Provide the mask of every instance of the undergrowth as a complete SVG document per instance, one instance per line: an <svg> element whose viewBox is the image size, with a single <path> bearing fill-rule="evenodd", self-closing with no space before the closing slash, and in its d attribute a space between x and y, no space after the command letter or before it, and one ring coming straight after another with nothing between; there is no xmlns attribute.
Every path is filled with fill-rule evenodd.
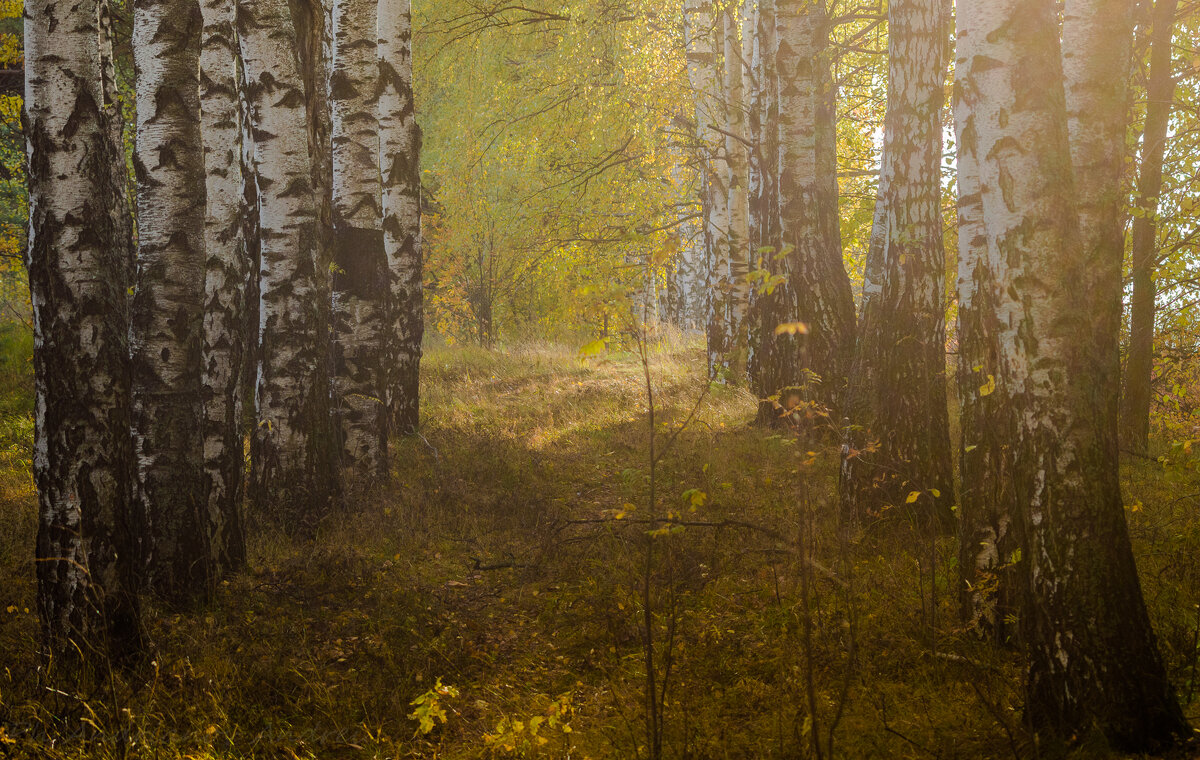
<svg viewBox="0 0 1200 760"><path fill-rule="evenodd" d="M213 605L189 614L168 613L147 600L146 626L154 648L141 668L91 693L57 692L40 678L33 583L34 498L28 472L28 408L0 403L0 756L64 758L633 758L647 755L644 644L647 624L657 645L664 758L804 758L817 731L829 757L1029 758L1037 753L1022 727L1019 655L981 643L961 628L954 613L955 545L949 536L929 544L900 508L867 529L839 530L836 519L834 443L811 443L752 427L755 399L725 386L705 390L699 344L674 338L650 356L660 437L670 437L701 399L695 418L656 469L657 505L648 505L648 434L643 372L635 354L616 351L582 360L574 347L529 343L494 352L465 347L431 349L423 362L423 435L393 443L391 484L381 491L355 491L309 542L260 524L249 538L249 569L223 582ZM1123 473L1144 588L1172 677L1197 723L1196 639L1200 578L1200 480L1186 462L1136 462ZM645 616L643 545L650 534L659 550L650 569L654 608ZM1107 756L1100 746L1084 745L1077 757Z"/></svg>

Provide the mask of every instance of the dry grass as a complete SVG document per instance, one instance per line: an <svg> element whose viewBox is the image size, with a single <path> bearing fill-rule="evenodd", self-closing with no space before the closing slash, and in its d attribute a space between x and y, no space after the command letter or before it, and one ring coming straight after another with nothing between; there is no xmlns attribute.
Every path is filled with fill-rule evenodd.
<svg viewBox="0 0 1200 760"><path fill-rule="evenodd" d="M38 681L32 601L32 498L28 486L8 494L0 525L0 605L17 609L0 617L0 754L35 757L274 758L514 757L631 758L645 754L642 584L649 517L645 390L636 356L619 352L581 361L572 347L527 343L501 352L435 347L424 360L424 436L394 443L392 483L384 491L353 491L345 510L327 519L310 542L260 524L251 537L251 568L224 583L214 606L187 615L169 614L150 605L147 626L156 647L143 669L96 694L53 694ZM832 502L834 455L821 447L753 429L754 400L741 391L716 387L656 473L656 516L676 513L675 531L654 538L651 599L658 668L672 660L663 722L666 756L674 758L803 757L810 728L805 695L810 671L819 707L816 729L826 733L840 704L845 713L833 734L837 757L961 758L1030 756L1019 713L1019 664L1014 654L985 646L958 630L951 605L955 549L950 538L928 544L899 513L885 523L839 537ZM1192 670L1199 523L1194 500L1176 498L1200 490L1193 471L1145 467L1129 471L1133 523L1150 603L1176 680L1187 694ZM704 394L701 346L674 336L652 357L662 441ZM447 719L420 735L411 702L440 683L455 688L435 698ZM805 607L798 549L805 525L815 547L810 602ZM812 620L811 657L804 657L804 621ZM1091 745L1077 757L1102 755Z"/></svg>

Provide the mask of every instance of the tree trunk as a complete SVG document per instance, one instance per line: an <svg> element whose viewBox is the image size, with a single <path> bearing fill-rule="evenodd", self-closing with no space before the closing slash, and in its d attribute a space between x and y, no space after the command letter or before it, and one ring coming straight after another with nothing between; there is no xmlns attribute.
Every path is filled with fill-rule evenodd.
<svg viewBox="0 0 1200 760"><path fill-rule="evenodd" d="M204 529L210 540L210 562L216 572L239 569L245 560L242 508L245 461L243 441L243 379L251 327L247 312L247 292L252 269L245 238L246 202L242 165L242 111L239 96L239 71L236 34L236 10L234 0L204 0L202 9L204 25L200 58L201 104L207 201L204 237L206 261L202 388L204 408L204 447L207 496Z"/></svg>
<svg viewBox="0 0 1200 760"><path fill-rule="evenodd" d="M960 406L959 597L962 619L978 632L1000 643L1010 640L1010 621L1019 611L1020 577L1016 565L1023 542L1019 534L1019 516L1005 455L1008 404L1004 398L1005 386L996 384L1000 372L997 353L993 274L991 270L980 186L978 137L972 105L979 97L965 89L964 76L960 75L954 89L954 109L956 126L958 211L957 334L958 349L957 382ZM959 22L955 72L969 72L974 26Z"/></svg>
<svg viewBox="0 0 1200 760"><path fill-rule="evenodd" d="M862 314L855 365L850 378L851 396L848 407L854 416L856 450L844 452L841 482L842 505L859 516L886 506L905 504L913 491L919 494L916 506L942 526L952 526L954 495L945 372L945 261L942 232L941 195L942 118L950 7L941 0L894 0L888 5L889 72L887 109L878 196L864 282Z"/></svg>
<svg viewBox="0 0 1200 760"><path fill-rule="evenodd" d="M134 440L139 472L139 505L144 523L143 544L147 586L172 603L181 604L208 591L210 571L205 500L201 381L205 280L205 169L200 127L199 70L202 17L198 0L139 0L135 3L133 39L138 119L134 166L138 181L138 274L132 306Z"/></svg>
<svg viewBox="0 0 1200 760"><path fill-rule="evenodd" d="M722 366L734 381L742 381L746 375L747 313L749 302L749 226L747 101L745 87L743 46L739 36L741 27L736 8L727 8L721 12L723 21L725 123L723 168L728 195L728 227L726 239L725 270L720 272L719 285L713 296L720 298L719 318L723 323L722 332L728 337Z"/></svg>
<svg viewBox="0 0 1200 760"><path fill-rule="evenodd" d="M958 21L966 30L960 86L974 117L989 265L992 275L1000 379L1010 404L1008 433L1010 464L1027 544L1021 562L1027 583L1021 619L1029 659L1027 717L1039 732L1066 740L1099 728L1116 747L1130 752L1164 748L1188 731L1162 665L1142 597L1125 520L1118 476L1117 423L1110 401L1118 358L1113 337L1102 333L1120 307L1119 280L1103 271L1114 263L1096 260L1080 234L1068 130L1056 9L1052 0L961 0ZM1084 195L1102 197L1114 188L1088 188ZM1089 53L1111 55L1113 51L1089 47Z"/></svg>
<svg viewBox="0 0 1200 760"><path fill-rule="evenodd" d="M29 0L24 23L26 131L29 162L29 225L28 264L34 327L35 411L34 474L39 500L39 528L36 548L39 610L48 657L66 662L97 652L99 659L125 664L142 649L131 528L134 460L129 432L131 423L127 293L131 242L117 218L126 217L124 154L113 136L119 133L120 105L112 100L111 70L101 48L109 47L106 3L91 1Z"/></svg>
<svg viewBox="0 0 1200 760"><path fill-rule="evenodd" d="M728 302L733 288L729 280L730 200L728 165L723 159L726 138L716 128L727 123L722 95L725 82L722 61L724 56L718 53L717 40L725 40L723 16L719 23L712 0L687 0L683 8L685 45L689 81L693 96L697 155L701 184L701 202L704 218L704 229L707 355L710 377L723 377L728 371L727 360L734 342L728 321Z"/></svg>
<svg viewBox="0 0 1200 760"><path fill-rule="evenodd" d="M384 244L380 203L379 126L375 100L378 89L376 3L371 0L336 0L333 17L333 53L329 92L332 115L332 203L334 234L333 321L334 329L333 358L334 392L340 436L342 465L357 469L375 479L387 474L387 423L384 345L386 330L389 270Z"/></svg>
<svg viewBox="0 0 1200 760"><path fill-rule="evenodd" d="M813 401L835 410L840 407L854 341L855 317L850 282L843 265L840 240L833 92L828 60L828 23L823 0L778 0L775 5L774 63L778 90L778 191L779 241L767 271L782 279L772 292L758 299L759 360L754 388L765 401L760 408L760 421L770 421L802 401ZM780 334L779 329L791 326L793 331Z"/></svg>
<svg viewBox="0 0 1200 760"><path fill-rule="evenodd" d="M748 129L751 141L748 183L749 206L750 268L755 274L771 271L779 241L778 221L778 84L775 72L775 0L758 0L756 4L751 56L752 83L749 98ZM749 297L747 324L747 370L753 387L757 390L757 379L763 372L764 352L759 349L775 339L772 331L763 336L763 310L774 308L774 292L768 293L764 282L755 276Z"/></svg>
<svg viewBox="0 0 1200 760"><path fill-rule="evenodd" d="M295 21L285 0L244 0L239 7L239 36L254 143L253 158L259 193L260 256L257 422L252 444L251 496L255 502L286 518L318 518L328 504L333 484L330 468L329 393L327 366L327 273L321 270L322 227L313 178L319 171L310 149L310 124Z"/></svg>
<svg viewBox="0 0 1200 760"><path fill-rule="evenodd" d="M1141 211L1134 217L1131 242L1133 289L1130 314L1129 342L1122 409L1122 445L1137 453L1145 453L1148 448L1155 329L1156 293L1155 273L1158 263L1157 215L1162 187L1164 154L1175 89L1171 48L1178 0L1157 0L1153 9L1148 100L1142 144L1141 165L1137 188L1137 208Z"/></svg>
<svg viewBox="0 0 1200 760"><path fill-rule="evenodd" d="M384 242L390 274L391 299L388 401L395 430L404 435L416 433L419 426L419 382L424 328L422 278L420 132L416 119L412 82L411 17L409 0L380 0L378 46L381 86L378 107L380 138Z"/></svg>

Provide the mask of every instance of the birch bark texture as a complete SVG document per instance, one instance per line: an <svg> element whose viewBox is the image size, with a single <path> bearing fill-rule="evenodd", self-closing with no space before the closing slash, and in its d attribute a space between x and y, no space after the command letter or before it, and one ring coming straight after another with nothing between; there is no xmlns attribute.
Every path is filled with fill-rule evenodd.
<svg viewBox="0 0 1200 760"><path fill-rule="evenodd" d="M39 525L36 549L39 613L48 657L70 663L82 654L125 664L142 649L135 579L133 534L134 460L132 449L127 291L130 281L131 242L117 218L126 216L124 154L113 136L120 133L120 108L112 98L111 69L101 49L109 47L106 3L93 0L67 3L56 0L32 0L25 6L25 108L29 187L28 265L34 328L35 412L34 475L38 493Z"/></svg>
<svg viewBox="0 0 1200 760"><path fill-rule="evenodd" d="M242 0L238 11L239 37L253 142L253 165L259 192L260 262L259 275L258 374L256 392L257 423L252 442L251 498L253 502L282 516L303 519L319 514L327 504L331 493L329 416L327 272L321 271L321 224L314 184L314 161L310 149L310 127L296 24L285 0Z"/></svg>
<svg viewBox="0 0 1200 760"><path fill-rule="evenodd" d="M182 604L208 591L210 570L204 501L204 467L201 380L205 282L205 170L202 144L199 79L202 15L198 0L137 0L134 5L133 41L138 119L134 166L138 184L138 255L137 282L132 304L133 368L133 425L147 586L170 603Z"/></svg>
<svg viewBox="0 0 1200 760"><path fill-rule="evenodd" d="M759 356L753 384L761 399L759 421L770 422L802 401L815 401L833 409L840 408L854 342L855 312L849 279L843 265L839 227L834 120L834 94L828 59L828 21L824 0L777 0L774 7L775 29L773 54L778 97L777 179L779 236L763 282L778 278L778 283L758 297ZM780 326L794 326L791 332L778 333Z"/></svg>
<svg viewBox="0 0 1200 760"><path fill-rule="evenodd" d="M779 243L778 186L778 84L775 69L775 0L759 0L755 3L750 62L750 83L748 123L751 144L748 171L748 231L751 250L751 270L755 273L749 294L747 324L747 372L753 386L762 371L761 365L764 355L760 348L765 345L762 327L761 309L771 303L764 280L756 275L771 271Z"/></svg>
<svg viewBox="0 0 1200 760"><path fill-rule="evenodd" d="M387 397L393 429L403 435L415 434L419 428L419 383L424 329L422 275L420 128L417 123L413 87L411 8L409 0L380 0L378 14L378 44L380 91L378 103L384 244L389 274L390 301Z"/></svg>
<svg viewBox="0 0 1200 760"><path fill-rule="evenodd" d="M1158 265L1158 210L1163 181L1164 157L1176 86L1173 70L1172 42L1179 0L1158 0L1154 5L1151 17L1151 53L1145 124L1141 145L1141 160L1136 192L1136 204L1140 212L1134 216L1131 237L1132 277L1133 281L1129 325L1129 342L1122 403L1122 445L1136 453L1145 453L1148 447L1154 356L1156 297L1155 273Z"/></svg>
<svg viewBox="0 0 1200 760"><path fill-rule="evenodd" d="M889 504L904 504L912 491L920 494L916 504L936 525L953 526L954 493L945 370L945 263L941 199L942 113L950 22L949 5L943 0L892 0L888 7L888 91L879 187L864 279L861 315L854 365L850 373L848 407L859 447L843 454L840 489L843 506L858 517Z"/></svg>
<svg viewBox="0 0 1200 760"><path fill-rule="evenodd" d="M247 213L243 169L243 115L241 105L235 0L202 0L203 29L200 56L200 96L206 196L204 247L206 260L202 367L204 466L207 489L203 528L209 539L209 562L217 573L239 569L245 561L242 509L245 460L243 441L243 370L250 354L251 328L248 312L249 281L253 272L245 235Z"/></svg>
<svg viewBox="0 0 1200 760"><path fill-rule="evenodd" d="M389 273L382 229L379 124L376 107L380 72L377 53L376 1L370 0L336 0L333 9L333 44L329 94L332 118L332 207L334 234L333 319L333 380L342 464L375 478L386 474L388 418L386 405L385 360L389 290Z"/></svg>
<svg viewBox="0 0 1200 760"><path fill-rule="evenodd" d="M1111 283L1113 279L1090 270L1108 263L1096 261L1080 232L1068 124L1058 20L1053 0L960 0L957 21L965 28L960 85L973 115L996 330L997 353L1010 416L1008 438L1011 468L1026 546L1021 560L1026 592L1020 621L1029 659L1026 712L1035 730L1065 740L1099 729L1115 747L1128 751L1161 749L1184 737L1187 728L1162 664L1141 593L1122 507L1111 391L1097 384L1112 380L1115 342L1100 326L1117 323L1105 310L1119 308L1119 293L1099 292L1079 284ZM1088 55L1111 55L1113 51L1088 45Z"/></svg>
<svg viewBox="0 0 1200 760"><path fill-rule="evenodd" d="M710 0L686 0L683 9L685 50L688 76L694 106L696 161L699 167L701 204L704 219L705 287L706 296L705 313L708 370L711 377L720 377L727 371L726 360L732 341L726 318L728 298L732 291L729 275L730 200L728 166L724 160L725 138L716 128L726 123L723 92L725 82L724 51L724 17Z"/></svg>
<svg viewBox="0 0 1200 760"><path fill-rule="evenodd" d="M745 85L745 56L741 38L742 20L739 14L750 14L753 8L732 6L722 10L724 52L723 61L725 120L723 127L723 170L726 178L728 221L725 252L715 260L723 263L724 269L713 273L719 282L713 298L719 298L719 309L714 306L714 316L718 320L725 345L721 366L734 381L743 381L746 373L747 327L750 282L749 219L748 95Z"/></svg>
<svg viewBox="0 0 1200 760"><path fill-rule="evenodd" d="M970 83L966 77L956 73L954 100L957 173L957 240L958 258L956 292L958 305L957 336L958 347L957 385L960 408L959 595L961 619L982 635L999 642L1012 638L1008 621L1018 613L1021 597L1020 574L1015 564L1024 542L1020 534L1019 509L1006 466L1006 431L1012 426L1006 415L1012 407L1005 399L1006 385L996 383L1000 373L996 334L998 328L993 294L995 277L990 268L989 240L984 223L979 171L979 141L973 108L980 95L966 89ZM977 27L964 19L958 22L955 72L968 72Z"/></svg>

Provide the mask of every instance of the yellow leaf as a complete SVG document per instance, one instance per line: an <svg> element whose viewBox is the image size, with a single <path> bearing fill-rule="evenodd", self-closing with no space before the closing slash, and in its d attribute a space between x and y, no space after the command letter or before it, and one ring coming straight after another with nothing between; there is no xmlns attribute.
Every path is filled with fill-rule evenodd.
<svg viewBox="0 0 1200 760"><path fill-rule="evenodd" d="M989 374L987 382L979 388L979 395L982 397L988 396L994 392L996 388L996 383L993 375Z"/></svg>
<svg viewBox="0 0 1200 760"><path fill-rule="evenodd" d="M602 353L606 347L606 339L602 338L590 342L586 344L580 349L579 353L581 357L593 356Z"/></svg>
<svg viewBox="0 0 1200 760"><path fill-rule="evenodd" d="M908 494L906 500L906 504L911 504L917 501L920 496L920 491L913 491Z"/></svg>
<svg viewBox="0 0 1200 760"><path fill-rule="evenodd" d="M930 489L930 494L935 498L940 498L941 494L941 492L937 489Z"/></svg>
<svg viewBox="0 0 1200 760"><path fill-rule="evenodd" d="M775 329L775 336L786 334L793 335L805 335L809 333L809 328L807 324L800 322L780 323Z"/></svg>

